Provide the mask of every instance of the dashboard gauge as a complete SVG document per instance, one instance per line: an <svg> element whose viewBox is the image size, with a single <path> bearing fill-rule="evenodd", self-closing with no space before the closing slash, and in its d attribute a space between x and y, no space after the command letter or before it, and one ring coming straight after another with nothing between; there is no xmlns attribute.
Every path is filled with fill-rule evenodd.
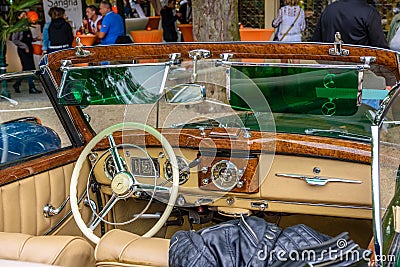
<svg viewBox="0 0 400 267"><path fill-rule="evenodd" d="M176 156L178 165L179 173L179 183L180 185L185 183L188 179L190 175L190 169L188 163L184 158L180 156ZM173 177L173 171L171 162L167 159L164 165L164 171L165 179L168 181L172 181Z"/></svg>
<svg viewBox="0 0 400 267"><path fill-rule="evenodd" d="M148 158L136 157L132 157L131 160L131 171L134 176L147 177L152 178L156 177L157 179L159 176L159 171L160 171L158 159L156 158Z"/></svg>
<svg viewBox="0 0 400 267"><path fill-rule="evenodd" d="M104 163L104 170L106 175L108 179L112 180L113 178L116 174L116 169L114 161L111 155L108 155L105 160ZM127 166L124 160L121 158L124 169L127 170Z"/></svg>
<svg viewBox="0 0 400 267"><path fill-rule="evenodd" d="M228 191L234 188L237 184L240 178L239 175L237 166L235 164L228 160L222 160L217 162L212 166L211 173L211 178L214 185L220 189L226 191Z"/></svg>

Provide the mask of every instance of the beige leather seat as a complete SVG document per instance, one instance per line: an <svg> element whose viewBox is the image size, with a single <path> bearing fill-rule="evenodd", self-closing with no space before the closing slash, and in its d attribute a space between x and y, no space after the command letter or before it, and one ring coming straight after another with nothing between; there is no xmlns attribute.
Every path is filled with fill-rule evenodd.
<svg viewBox="0 0 400 267"><path fill-rule="evenodd" d="M18 266L36 266L32 263L72 267L86 267L95 266L94 251L93 247L84 239L80 237L68 236L34 236L18 233L10 233L0 232L0 259L9 261L10 266L17 266L15 265L11 265L11 261L20 261Z"/></svg>
<svg viewBox="0 0 400 267"><path fill-rule="evenodd" d="M120 230L115 229L108 232L102 237L95 250L96 266L102 267L121 266L127 267L128 266L168 266L169 239L155 238L144 238L135 234Z"/></svg>

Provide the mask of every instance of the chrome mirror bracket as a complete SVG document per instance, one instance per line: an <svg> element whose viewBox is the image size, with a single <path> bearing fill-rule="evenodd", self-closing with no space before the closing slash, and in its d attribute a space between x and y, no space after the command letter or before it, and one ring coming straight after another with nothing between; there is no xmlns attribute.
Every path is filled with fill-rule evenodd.
<svg viewBox="0 0 400 267"><path fill-rule="evenodd" d="M86 57L91 55L91 52L87 50L85 50L83 49L84 45L81 42L80 38L78 36L76 39L76 45L75 49L76 51L75 55L78 57Z"/></svg>
<svg viewBox="0 0 400 267"><path fill-rule="evenodd" d="M191 78L191 82L194 83L196 82L197 78L197 61L201 59L209 58L211 57L211 53L209 50L201 49L195 49L197 50L193 50L189 51L189 57L192 58L193 62L193 72Z"/></svg>
<svg viewBox="0 0 400 267"><path fill-rule="evenodd" d="M334 47L329 49L329 55L336 56L347 56L350 54L349 50L345 49L342 48L343 41L342 41L340 32L336 32L335 35Z"/></svg>

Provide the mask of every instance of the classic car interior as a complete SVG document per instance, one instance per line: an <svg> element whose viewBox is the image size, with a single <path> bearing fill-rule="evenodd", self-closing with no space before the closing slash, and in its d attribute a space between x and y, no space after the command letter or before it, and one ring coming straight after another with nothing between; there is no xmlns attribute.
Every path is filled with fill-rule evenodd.
<svg viewBox="0 0 400 267"><path fill-rule="evenodd" d="M335 44L279 44L266 43L153 44L85 47L57 52L44 57L37 75L47 94L45 104L52 107L52 112L40 106L30 112L36 116L46 116L42 123L56 131L62 141L58 148L0 163L0 243L0 261L14 260L52 265L77 266L168 266L168 252L171 237L179 230L197 230L246 216L255 216L283 228L302 223L332 238L345 231L359 247L373 251L378 262L379 256L399 253L393 245L398 237L400 215L398 187L400 155L400 99L398 54L388 50ZM21 117L22 109L14 108L6 120ZM6 136L8 132L2 132L2 155L6 154ZM10 80L16 76L9 75L1 78ZM290 59L299 59L300 63L290 63ZM389 93L386 86L393 86Z"/></svg>

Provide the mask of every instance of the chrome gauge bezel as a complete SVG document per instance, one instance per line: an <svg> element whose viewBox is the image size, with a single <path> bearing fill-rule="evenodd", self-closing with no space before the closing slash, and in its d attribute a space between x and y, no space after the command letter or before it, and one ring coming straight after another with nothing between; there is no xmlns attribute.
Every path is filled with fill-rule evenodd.
<svg viewBox="0 0 400 267"><path fill-rule="evenodd" d="M179 185L186 183L190 176L190 171L189 164L186 159L180 156L176 156L177 162L178 162L179 176ZM167 158L164 164L164 178L168 181L172 181L172 173L169 177L168 173L167 168L171 163L170 162ZM188 169L185 171L181 171L185 168Z"/></svg>
<svg viewBox="0 0 400 267"><path fill-rule="evenodd" d="M211 171L211 179L213 184L218 188L224 191L229 191L236 187L240 179L239 171L237 166L235 164L228 160L221 160L213 164ZM231 170L233 182L234 183L229 186L224 186L221 182L220 183L221 179L220 177L215 177L215 171L223 164L225 164L226 168L230 170Z"/></svg>

